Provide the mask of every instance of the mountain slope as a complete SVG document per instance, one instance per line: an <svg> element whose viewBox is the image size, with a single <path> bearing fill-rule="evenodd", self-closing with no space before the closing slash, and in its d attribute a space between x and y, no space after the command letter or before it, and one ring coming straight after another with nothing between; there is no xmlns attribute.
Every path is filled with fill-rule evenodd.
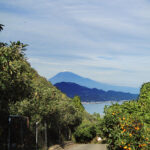
<svg viewBox="0 0 150 150"><path fill-rule="evenodd" d="M85 86L89 88L96 88L101 89L106 91L110 90L117 91L128 92L133 93L137 93L135 94L139 93L139 89L137 88L127 87L123 86L119 86L111 85L99 82L86 78L80 76L71 72L61 72L59 73L50 79L48 80L54 84L61 82L72 82L80 85Z"/></svg>
<svg viewBox="0 0 150 150"><path fill-rule="evenodd" d="M58 83L53 86L55 86L61 91L67 95L68 96L72 98L77 95L81 97L81 101L89 101L87 102L92 101L99 101L116 100L128 100L135 99L139 96L136 94L126 93L122 92L108 91L107 92L105 91L94 88L92 89L82 86L79 85L75 83L67 82L60 82L62 83Z"/></svg>

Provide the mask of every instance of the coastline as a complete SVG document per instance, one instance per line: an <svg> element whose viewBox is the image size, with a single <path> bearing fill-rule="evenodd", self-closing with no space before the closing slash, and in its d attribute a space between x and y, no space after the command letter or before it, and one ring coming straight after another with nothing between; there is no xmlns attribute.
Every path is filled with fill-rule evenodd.
<svg viewBox="0 0 150 150"><path fill-rule="evenodd" d="M83 104L99 104L108 102L109 103L110 102L115 103L120 102L131 101L129 100L109 100L107 101L99 101L93 102L95 101L91 102L80 102Z"/></svg>

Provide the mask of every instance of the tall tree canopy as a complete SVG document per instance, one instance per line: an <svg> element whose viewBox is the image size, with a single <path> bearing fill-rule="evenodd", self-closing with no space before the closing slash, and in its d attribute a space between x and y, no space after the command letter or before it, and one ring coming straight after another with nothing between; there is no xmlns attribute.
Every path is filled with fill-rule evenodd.
<svg viewBox="0 0 150 150"><path fill-rule="evenodd" d="M64 94L62 93L48 81L43 77L40 76L30 65L27 61L25 54L26 45L18 41L19 42L11 42L10 44L1 46L0 49L0 108L0 131L4 131L5 124L3 118L7 118L8 115L21 115L29 117L31 126L31 132L34 134L35 129L34 129L36 122L40 122L43 125L46 121L48 125L48 131L53 132L53 139L61 141L64 138L68 138L71 131L74 131L75 127L81 123L82 119L82 113L84 110L80 108L81 106L80 99L77 98L73 100L69 98ZM0 137L3 137L4 132L0 132Z"/></svg>

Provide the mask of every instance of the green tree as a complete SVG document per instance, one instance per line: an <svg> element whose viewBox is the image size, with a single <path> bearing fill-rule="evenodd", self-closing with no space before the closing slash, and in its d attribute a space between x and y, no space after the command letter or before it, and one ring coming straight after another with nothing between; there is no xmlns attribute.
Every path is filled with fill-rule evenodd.
<svg viewBox="0 0 150 150"><path fill-rule="evenodd" d="M1 94L0 101L0 136L2 137L7 129L3 129L5 128L7 123L7 118L9 114L14 115L21 115L26 116L30 118L30 122L31 132L34 136L35 132L34 126L36 122L40 122L41 131L44 126L44 123L47 122L48 128L48 134L49 138L52 135L51 139L55 141L53 142L60 141L71 138L71 133L75 131L75 129L82 121L84 109L82 105L79 97L75 97L73 100L69 98L64 94L62 93L48 81L44 78L39 75L30 65L27 61L25 55L26 45L18 41L19 42L12 42L8 45L4 45L0 47L0 96ZM4 123L4 117L6 120Z"/></svg>
<svg viewBox="0 0 150 150"><path fill-rule="evenodd" d="M25 56L24 58L24 53L26 45L23 44L19 42L15 43L14 42L7 46L1 47L0 48L0 93L1 97L0 98L1 110L7 109L6 110L7 111L9 110L7 110L8 103L15 103L16 101L20 101L27 97L30 97L30 94L32 90L32 81L33 75L31 71L31 68L29 63L27 63Z"/></svg>
<svg viewBox="0 0 150 150"><path fill-rule="evenodd" d="M9 45L2 44L4 45L2 46L0 46L0 96L0 137L4 137L2 140L7 138L7 133L4 133L4 131L7 131L7 124L9 112L9 105L11 102L12 106L15 102L23 100L25 98L30 97L30 93L32 92L32 74L30 65L27 62L25 57L24 56L25 45L19 42L15 43L14 42Z"/></svg>
<svg viewBox="0 0 150 150"><path fill-rule="evenodd" d="M73 102L76 108L78 108L79 111L83 112L85 110L81 102L81 100L79 96L75 96L73 99Z"/></svg>
<svg viewBox="0 0 150 150"><path fill-rule="evenodd" d="M90 142L94 137L95 139L96 133L96 128L95 124L88 122L81 122L83 123L79 126L77 128L74 134L76 141L77 142L82 143L86 143Z"/></svg>

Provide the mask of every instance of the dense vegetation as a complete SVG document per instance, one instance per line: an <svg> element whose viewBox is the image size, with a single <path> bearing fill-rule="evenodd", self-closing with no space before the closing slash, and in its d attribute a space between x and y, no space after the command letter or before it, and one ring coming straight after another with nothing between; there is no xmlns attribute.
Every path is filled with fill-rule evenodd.
<svg viewBox="0 0 150 150"><path fill-rule="evenodd" d="M84 114L84 118L82 122L76 129L74 133L74 135L76 142L81 143L98 142L95 140L94 142L93 140L94 138L102 135L101 130L101 124L102 120L100 116L100 114L95 113L92 115L90 115L86 113Z"/></svg>
<svg viewBox="0 0 150 150"><path fill-rule="evenodd" d="M150 83L147 83L142 86L139 98L137 101L132 101L123 103L122 105L116 104L113 105L107 108L106 106L105 110L105 114L102 125L103 127L103 137L107 139L109 145L109 149L112 150L124 150L122 149L131 150L148 150L150 147Z"/></svg>
<svg viewBox="0 0 150 150"><path fill-rule="evenodd" d="M77 95L80 96L81 100L81 101L86 102L92 102L101 101L116 100L114 101L121 100L129 100L136 99L138 96L138 94L134 94L122 92L112 91L107 91L107 92L103 90L97 89L95 88L91 89L84 86L81 86L75 83L69 82L60 82L62 83L57 83L53 86L55 86L64 93L68 96L72 98Z"/></svg>
<svg viewBox="0 0 150 150"><path fill-rule="evenodd" d="M31 136L35 136L35 126L36 122L40 122L41 126L41 130L45 123L45 121L48 125L49 136L49 141L54 142L60 142L65 139L69 139L71 135L70 135L74 130L82 121L82 113L84 109L80 101L79 97L75 97L73 100L69 98L64 94L57 89L48 81L44 78L39 75L30 65L27 61L27 59L25 56L26 45L20 42L12 42L9 44L1 44L0 49L0 109L0 138L0 143L2 148L2 144L6 143L7 139L8 123L8 117L11 113L11 115L20 115L29 117L30 121L30 130Z"/></svg>
<svg viewBox="0 0 150 150"><path fill-rule="evenodd" d="M35 146L35 127L37 122L39 125L38 127L39 133L43 131L45 123L47 124L47 129L48 145L56 143L61 143L65 140L69 140L71 139L76 128L85 120L89 122L91 121L96 122L93 116L88 114L84 109L78 96L75 96L73 99L69 98L55 87L48 81L43 77L40 76L29 64L25 55L26 45L18 41L19 42L10 42L10 44L2 43L0 45L0 107L0 146L3 150L7 144L8 128L8 115L17 115L29 117L30 123L30 127L28 133L26 144L30 150L32 146ZM0 25L0 30L3 30L3 25ZM95 135L94 133L90 139L92 139ZM76 142L76 135L74 139Z"/></svg>

